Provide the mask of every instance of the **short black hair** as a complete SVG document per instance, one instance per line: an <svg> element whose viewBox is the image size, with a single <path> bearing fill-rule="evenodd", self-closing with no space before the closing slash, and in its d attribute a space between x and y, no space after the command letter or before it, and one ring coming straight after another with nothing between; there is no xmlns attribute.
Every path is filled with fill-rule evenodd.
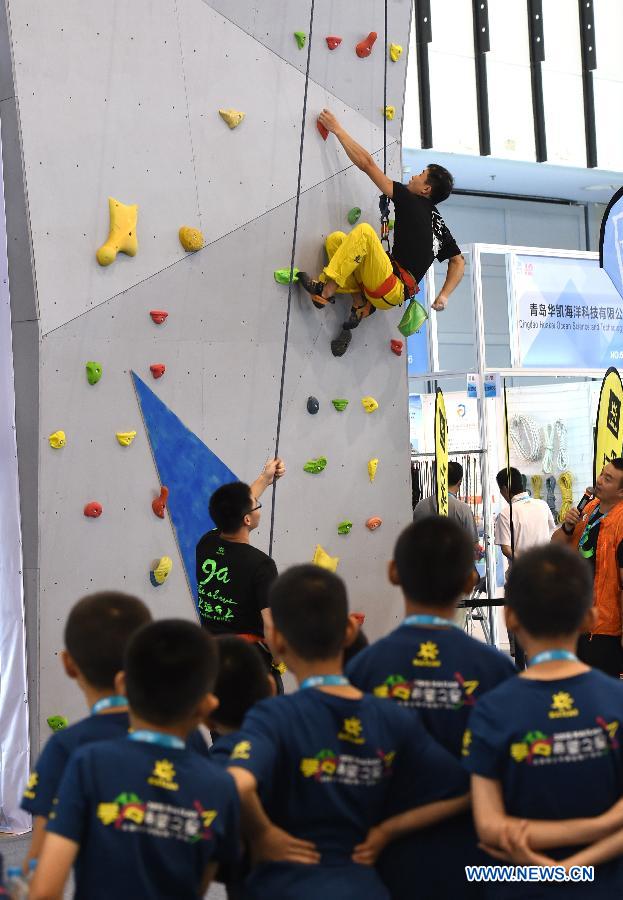
<svg viewBox="0 0 623 900"><path fill-rule="evenodd" d="M620 473L623 473L623 458L614 458L608 461L608 463L612 464L615 469ZM620 488L623 488L623 476L620 482Z"/></svg>
<svg viewBox="0 0 623 900"><path fill-rule="evenodd" d="M426 182L431 188L430 200L435 204L440 203L449 197L454 187L454 179L451 173L445 168L436 164L429 164L427 167L427 175Z"/></svg>
<svg viewBox="0 0 623 900"><path fill-rule="evenodd" d="M103 591L82 597L73 607L68 616L64 632L65 648L86 680L92 687L103 690L114 690L115 675L123 669L124 654L129 640L134 633L153 619L147 607L138 597L119 592Z"/></svg>
<svg viewBox="0 0 623 900"><path fill-rule="evenodd" d="M198 625L185 620L168 619L157 621L144 627L134 635L127 648L125 662L126 691L130 709L147 722L162 725L169 725L186 719L204 695L214 689L218 664L218 654L215 639Z"/></svg>
<svg viewBox="0 0 623 900"><path fill-rule="evenodd" d="M474 549L473 544L466 532L458 523L448 517L435 515L426 517L408 526L399 536L394 549L394 560L402 588L407 598L413 601L440 608L446 608L456 602L465 589L465 585L474 566Z"/></svg>
<svg viewBox="0 0 623 900"><path fill-rule="evenodd" d="M589 563L578 554L566 546L553 543L530 549L520 556L510 569L505 590L505 602L516 614L521 624L530 635L537 638L568 636L579 630L583 619L592 604L593 580Z"/></svg>
<svg viewBox="0 0 623 900"><path fill-rule="evenodd" d="M230 728L239 729L248 710L256 703L272 695L267 670L257 647L236 636L224 635L217 638L218 656L218 673L213 691L220 702L213 716L214 720Z"/></svg>
<svg viewBox="0 0 623 900"><path fill-rule="evenodd" d="M252 504L250 498L250 486L242 482L233 482L222 485L212 495L209 502L209 514L218 530L227 534L237 531L242 525L244 516L250 513Z"/></svg>
<svg viewBox="0 0 623 900"><path fill-rule="evenodd" d="M448 464L448 485L453 486L459 484L463 477L464 471L462 465L455 461L450 461Z"/></svg>
<svg viewBox="0 0 623 900"><path fill-rule="evenodd" d="M281 632L292 649L301 658L308 661L328 659L337 655L343 647L348 619L348 604L346 588L343 581L335 574L312 563L292 567L279 576L272 584L269 593L269 603L275 627Z"/></svg>
<svg viewBox="0 0 623 900"><path fill-rule="evenodd" d="M513 467L508 468L504 468L499 471L496 476L496 480L499 488L505 487L509 487L509 473L510 475L510 484L509 493L511 497L523 492L525 488L523 477L519 470Z"/></svg>

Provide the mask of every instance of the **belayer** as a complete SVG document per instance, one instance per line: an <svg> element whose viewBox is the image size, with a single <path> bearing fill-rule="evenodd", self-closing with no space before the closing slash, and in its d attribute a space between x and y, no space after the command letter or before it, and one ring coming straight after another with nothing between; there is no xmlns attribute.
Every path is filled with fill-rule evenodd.
<svg viewBox="0 0 623 900"><path fill-rule="evenodd" d="M315 281L305 272L298 272L298 281L311 296L315 306L320 309L333 300L334 294L361 294L355 301L339 335L331 344L333 355L342 357L350 343L352 331L361 321L379 309L390 309L412 299L417 291L417 285L435 259L448 262L447 277L431 308L439 311L445 309L450 295L462 279L464 271L464 260L460 250L435 205L448 198L453 188L453 176L444 168L434 164L428 165L419 175L414 175L406 185L392 180L379 168L372 156L345 131L331 111L324 109L318 119L319 123L336 136L352 163L368 175L386 197L393 200L395 208L394 244L391 256L385 250L375 230L367 223L358 223L349 234L339 231L329 234L325 242L329 262ZM387 221L388 201L381 197L381 208Z"/></svg>

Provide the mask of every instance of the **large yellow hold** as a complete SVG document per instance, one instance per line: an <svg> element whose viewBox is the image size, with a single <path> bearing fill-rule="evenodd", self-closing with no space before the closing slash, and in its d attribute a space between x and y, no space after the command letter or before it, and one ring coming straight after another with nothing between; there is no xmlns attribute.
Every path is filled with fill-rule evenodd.
<svg viewBox="0 0 623 900"><path fill-rule="evenodd" d="M136 436L137 432L135 431L130 431L128 432L117 432L116 435L118 441L121 446L130 446Z"/></svg>
<svg viewBox="0 0 623 900"><path fill-rule="evenodd" d="M179 239L184 249L188 252L195 252L202 249L204 245L204 238L202 232L198 229L193 228L186 226L182 226L179 230Z"/></svg>
<svg viewBox="0 0 623 900"><path fill-rule="evenodd" d="M109 266L115 259L120 251L129 256L135 256L138 248L137 235L136 231L137 227L138 205L126 205L109 196L110 229L107 241L99 248L96 254L98 263L102 266Z"/></svg>
<svg viewBox="0 0 623 900"><path fill-rule="evenodd" d="M231 129L236 128L243 120L245 116L245 113L231 108L227 109L219 109L219 114Z"/></svg>
<svg viewBox="0 0 623 900"><path fill-rule="evenodd" d="M65 446L66 442L66 436L64 431L59 430L49 435L51 436L48 438L50 446L54 449L60 449Z"/></svg>
<svg viewBox="0 0 623 900"><path fill-rule="evenodd" d="M314 555L312 560L313 564L328 570L332 572L336 572L339 561L339 557L332 557L323 549L321 545L316 545Z"/></svg>
<svg viewBox="0 0 623 900"><path fill-rule="evenodd" d="M379 460L378 458L371 458L368 462L368 469L369 479L371 483L374 482L378 466Z"/></svg>
<svg viewBox="0 0 623 900"><path fill-rule="evenodd" d="M397 62L402 54L403 50L402 46L391 42L390 47L390 56L393 62Z"/></svg>

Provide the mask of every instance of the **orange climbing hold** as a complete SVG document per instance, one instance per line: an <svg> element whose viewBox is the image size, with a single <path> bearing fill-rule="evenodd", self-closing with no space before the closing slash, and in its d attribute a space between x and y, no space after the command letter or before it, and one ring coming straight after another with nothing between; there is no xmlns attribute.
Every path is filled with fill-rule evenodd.
<svg viewBox="0 0 623 900"><path fill-rule="evenodd" d="M165 364L154 364L150 365L150 370L154 379L158 379L158 378L162 377L166 370Z"/></svg>
<svg viewBox="0 0 623 900"><path fill-rule="evenodd" d="M370 56L374 44L378 36L376 32L370 32L367 37L356 45L356 52L358 57L363 58Z"/></svg>
<svg viewBox="0 0 623 900"><path fill-rule="evenodd" d="M96 501L93 501L86 504L84 508L84 517L98 518L102 512L102 505Z"/></svg>
<svg viewBox="0 0 623 900"><path fill-rule="evenodd" d="M329 133L328 129L317 119L316 125L319 132L325 142L328 137Z"/></svg>
<svg viewBox="0 0 623 900"><path fill-rule="evenodd" d="M329 50L333 50L337 48L342 42L342 38L337 36L326 36L326 42Z"/></svg>
<svg viewBox="0 0 623 900"><path fill-rule="evenodd" d="M403 342L399 340L391 339L390 344L391 350L395 355L400 356L402 355L403 346Z"/></svg>
<svg viewBox="0 0 623 900"><path fill-rule="evenodd" d="M365 524L368 529L372 531L376 529L381 526L382 522L381 518L377 516L373 516L368 519Z"/></svg>
<svg viewBox="0 0 623 900"><path fill-rule="evenodd" d="M168 487L162 485L160 495L152 501L152 509L155 515L163 520L164 517L169 491Z"/></svg>
<svg viewBox="0 0 623 900"><path fill-rule="evenodd" d="M159 325L164 323L168 316L168 312L163 310L151 310L150 315L152 319L155 323Z"/></svg>

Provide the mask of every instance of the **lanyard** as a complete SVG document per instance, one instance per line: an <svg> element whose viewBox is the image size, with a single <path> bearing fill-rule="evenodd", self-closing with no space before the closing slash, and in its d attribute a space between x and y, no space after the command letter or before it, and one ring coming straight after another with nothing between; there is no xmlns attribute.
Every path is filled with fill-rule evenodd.
<svg viewBox="0 0 623 900"><path fill-rule="evenodd" d="M570 651L562 649L554 649L540 652L530 659L528 663L529 667L540 663L552 661L571 661L578 662L578 657Z"/></svg>
<svg viewBox="0 0 623 900"><path fill-rule="evenodd" d="M325 686L349 686L350 684L349 679L342 675L332 674L328 675L321 675L309 677L299 684L299 689L302 690L309 688Z"/></svg>
<svg viewBox="0 0 623 900"><path fill-rule="evenodd" d="M180 738L174 735L167 734L150 730L140 730L129 733L128 738L133 741L145 742L151 744L156 744L168 748L181 749L185 749L185 742Z"/></svg>
<svg viewBox="0 0 623 900"><path fill-rule="evenodd" d="M406 617L403 622L404 625L412 626L425 625L432 625L448 627L460 627L450 620L434 615L414 614Z"/></svg>
<svg viewBox="0 0 623 900"><path fill-rule="evenodd" d="M126 697L119 695L112 695L114 696L105 697L96 702L91 709L91 715L95 715L109 708L122 707L127 707L128 702Z"/></svg>
<svg viewBox="0 0 623 900"><path fill-rule="evenodd" d="M529 501L531 498L528 492L522 492L511 499L512 504L515 504Z"/></svg>
<svg viewBox="0 0 623 900"><path fill-rule="evenodd" d="M600 508L598 507L593 512L589 518L579 541L578 545L581 555L585 556L588 553L589 559L593 554L593 548L589 548L589 552L582 549L588 541L589 536L592 529L601 523L607 514L600 513Z"/></svg>

